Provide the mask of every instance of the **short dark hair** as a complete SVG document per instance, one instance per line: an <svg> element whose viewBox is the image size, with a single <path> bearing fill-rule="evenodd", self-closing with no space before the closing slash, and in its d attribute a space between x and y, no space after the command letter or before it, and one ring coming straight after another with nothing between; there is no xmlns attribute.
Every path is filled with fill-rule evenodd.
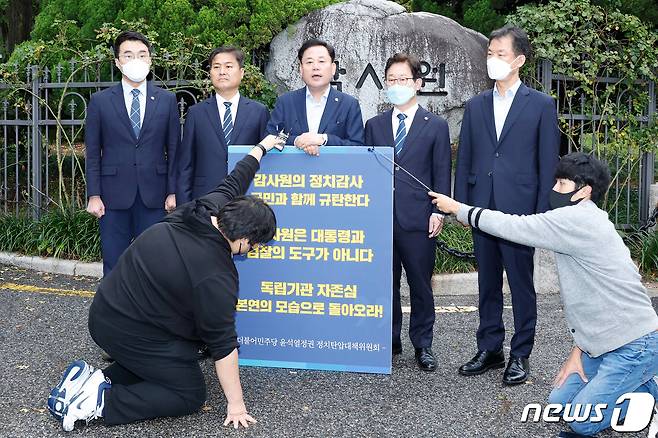
<svg viewBox="0 0 658 438"><path fill-rule="evenodd" d="M226 204L218 211L218 224L219 228L228 240L233 241L243 238L247 238L251 245L270 242L276 233L276 218L274 213L270 206L261 199L251 195L237 197Z"/></svg>
<svg viewBox="0 0 658 438"><path fill-rule="evenodd" d="M335 59L335 50L331 45L324 41L317 39L313 38L306 41L302 45L298 51L298 59L301 64L303 56L307 49L317 46L321 46L326 48L330 56L332 63Z"/></svg>
<svg viewBox="0 0 658 438"><path fill-rule="evenodd" d="M527 33L521 28L511 25L508 25L492 31L489 37L489 44L495 39L502 38L506 36L511 36L512 40L512 44L515 55L519 56L524 55L528 58L532 56L532 51L529 39Z"/></svg>
<svg viewBox="0 0 658 438"><path fill-rule="evenodd" d="M116 37L113 47L115 58L119 58L119 54L120 46L123 42L128 41L139 41L145 44L148 49L150 56L152 53L152 48L151 44L147 38L142 34L138 32L132 31L125 31L120 34Z"/></svg>
<svg viewBox="0 0 658 438"><path fill-rule="evenodd" d="M393 64L398 63L406 63L410 67L413 79L417 79L421 77L421 65L420 61L416 56L404 53L397 53L392 56L386 61L385 70L384 74L386 75L389 69Z"/></svg>
<svg viewBox="0 0 658 438"><path fill-rule="evenodd" d="M214 49L211 53L208 59L208 66L209 70L212 66L212 63L216 55L223 53L228 53L233 54L239 64L240 68L244 68L244 55L243 51L238 48L233 46L228 45L226 46L222 46Z"/></svg>
<svg viewBox="0 0 658 438"><path fill-rule="evenodd" d="M591 155L581 152L574 152L562 157L557 166L555 174L555 179L567 179L573 181L578 189L588 184L592 189L592 193L591 197L594 202L598 202L604 195L607 192L611 179L610 171L607 164Z"/></svg>

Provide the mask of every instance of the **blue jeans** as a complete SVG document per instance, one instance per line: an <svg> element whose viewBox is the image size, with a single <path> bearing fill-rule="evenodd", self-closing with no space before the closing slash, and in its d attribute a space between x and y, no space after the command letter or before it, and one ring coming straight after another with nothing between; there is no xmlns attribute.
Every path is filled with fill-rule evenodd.
<svg viewBox="0 0 658 438"><path fill-rule="evenodd" d="M617 407L621 407L621 418L625 418L628 400L616 407L615 402L621 395L632 392L648 392L658 401L658 386L653 378L658 372L658 332L654 331L631 342L617 349L592 359L588 354L582 353L581 358L584 371L589 381L585 383L577 373L570 374L560 388L554 388L549 397L549 402L564 405L571 403L571 411L575 410L576 404L584 405L589 404L607 404L607 408L603 410L604 420L595 424L588 420L580 422L571 422L570 427L574 432L584 435L594 435L599 432L610 427L613 409ZM593 408L590 416L594 415ZM573 416L573 411L568 413Z"/></svg>

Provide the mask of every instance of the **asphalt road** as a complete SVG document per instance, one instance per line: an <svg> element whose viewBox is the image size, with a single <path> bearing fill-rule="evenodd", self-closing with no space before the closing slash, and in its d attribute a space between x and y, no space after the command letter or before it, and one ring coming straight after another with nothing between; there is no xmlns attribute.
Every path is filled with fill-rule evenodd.
<svg viewBox="0 0 658 438"><path fill-rule="evenodd" d="M458 437L555 437L567 426L551 423L520 423L523 407L529 403L545 403L554 376L571 346L558 295L540 295L537 339L531 360L532 380L519 387L503 387L501 369L480 376L467 378L457 375L456 369L474 354L477 311L438 313L435 327L434 350L440 364L435 373L422 372L416 367L409 339L403 339L404 353L394 359L392 376L380 375L243 367L241 377L247 406L259 424L238 431L222 426L226 406L210 361L203 362L209 394L206 406L198 413L187 417L162 419L123 426L105 427L99 419L66 435L44 407L50 388L57 383L68 363L81 357L96 367L104 367L98 348L87 332L87 314L92 298L90 293L68 291L93 291L97 283L95 279L44 274L0 265L0 435L6 437L85 436L94 437L291 437ZM436 297L436 306L476 306L476 296ZM511 307L506 302L505 319L507 327L513 328ZM626 437L647 436L641 433L622 435ZM618 436L609 432L599 435L603 437Z"/></svg>

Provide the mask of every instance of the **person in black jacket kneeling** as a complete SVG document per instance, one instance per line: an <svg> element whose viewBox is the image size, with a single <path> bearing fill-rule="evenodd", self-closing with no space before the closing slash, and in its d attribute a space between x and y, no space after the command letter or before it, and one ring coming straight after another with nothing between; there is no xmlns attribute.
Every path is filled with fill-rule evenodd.
<svg viewBox="0 0 658 438"><path fill-rule="evenodd" d="M227 414L224 425L245 426L256 421L246 411L239 376L235 314L238 297L238 274L232 256L248 253L255 246L271 241L276 231L276 218L271 208L259 198L244 195L259 168L260 159L280 140L271 134L245 156L221 185L205 196L181 206L159 223L152 226L139 236L122 255L113 271L101 281L89 312L89 331L95 342L116 361L103 370L96 370L84 361L78 360L70 364L58 385L52 389L47 404L50 411L61 422L65 431L73 430L76 420L89 420L102 417L107 425L123 424L158 417L187 415L200 409L206 398L206 387L198 359L198 349L205 344L215 363L216 372L227 400Z"/></svg>

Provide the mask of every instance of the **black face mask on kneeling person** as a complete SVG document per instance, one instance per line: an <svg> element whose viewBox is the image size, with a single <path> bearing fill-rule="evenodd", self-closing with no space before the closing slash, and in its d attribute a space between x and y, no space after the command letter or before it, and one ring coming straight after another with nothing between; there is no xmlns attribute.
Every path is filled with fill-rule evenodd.
<svg viewBox="0 0 658 438"><path fill-rule="evenodd" d="M552 190L549 196L549 204L551 209L554 209L578 204L583 198L579 198L574 201L571 200L572 196L583 187L579 187L572 191L567 193L562 193Z"/></svg>

